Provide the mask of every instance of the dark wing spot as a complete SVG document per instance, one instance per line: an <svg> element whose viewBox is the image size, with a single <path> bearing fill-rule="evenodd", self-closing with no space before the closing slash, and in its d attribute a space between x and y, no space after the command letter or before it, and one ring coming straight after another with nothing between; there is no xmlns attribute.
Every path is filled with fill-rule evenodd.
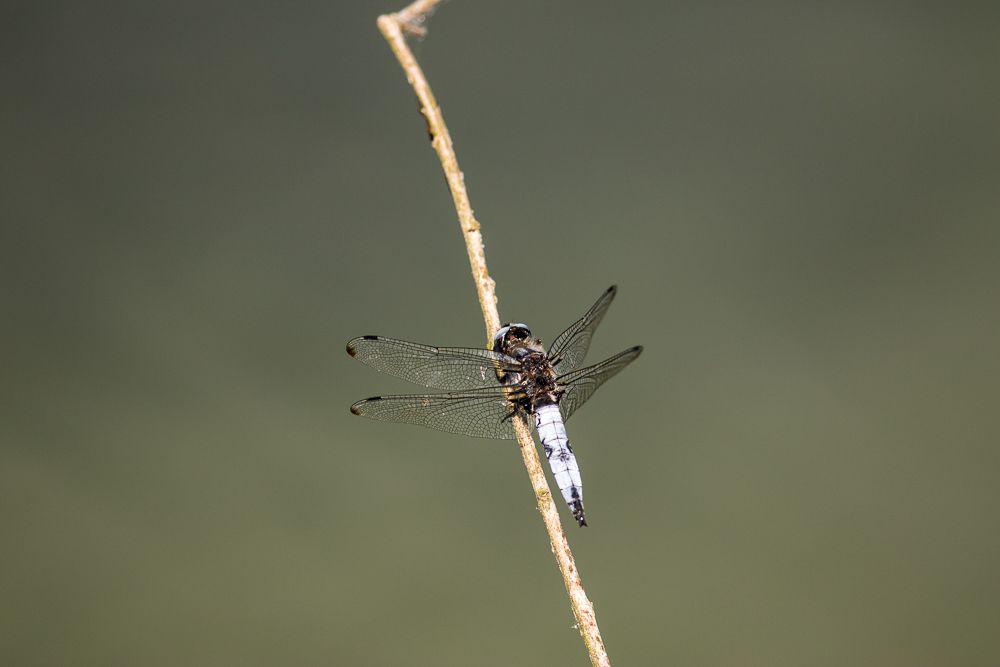
<svg viewBox="0 0 1000 667"><path fill-rule="evenodd" d="M350 407L350 411L354 414L359 416L363 416L363 413L361 409L361 406L366 403L371 402L382 400L383 397L377 396L364 399L355 403Z"/></svg>
<svg viewBox="0 0 1000 667"><path fill-rule="evenodd" d="M349 355L353 357L357 355L357 350L354 344L355 340L378 340L380 336L370 335L365 335L349 341L346 348Z"/></svg>

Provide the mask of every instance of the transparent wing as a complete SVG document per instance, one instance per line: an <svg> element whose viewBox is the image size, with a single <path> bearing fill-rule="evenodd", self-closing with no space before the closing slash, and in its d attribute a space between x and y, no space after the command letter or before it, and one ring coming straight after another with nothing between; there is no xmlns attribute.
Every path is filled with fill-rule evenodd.
<svg viewBox="0 0 1000 667"><path fill-rule="evenodd" d="M556 382L566 388L559 401L559 405L564 419L568 420L571 415L605 382L619 372L638 357L642 351L641 345L626 350L597 364L577 370L559 377Z"/></svg>
<svg viewBox="0 0 1000 667"><path fill-rule="evenodd" d="M520 369L517 361L501 353L477 348L434 347L380 336L362 336L347 342L348 354L377 369L413 383L429 387L454 390L480 388L498 384L496 371L515 371Z"/></svg>
<svg viewBox="0 0 1000 667"><path fill-rule="evenodd" d="M585 357L595 330L601 321L617 292L617 287L612 285L585 314L557 337L552 344L548 352L547 357L558 373L567 373L578 367Z"/></svg>
<svg viewBox="0 0 1000 667"><path fill-rule="evenodd" d="M412 424L474 437L501 439L516 439L510 418L513 408L506 397L506 389L499 387L439 394L379 396L361 400L351 406L351 413L383 421Z"/></svg>

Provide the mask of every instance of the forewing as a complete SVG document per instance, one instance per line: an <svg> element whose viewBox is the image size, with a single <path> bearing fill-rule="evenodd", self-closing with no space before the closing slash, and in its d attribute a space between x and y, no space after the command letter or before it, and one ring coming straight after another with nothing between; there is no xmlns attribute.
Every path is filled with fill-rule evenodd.
<svg viewBox="0 0 1000 667"><path fill-rule="evenodd" d="M516 439L510 417L513 408L506 397L506 388L499 387L437 394L383 396L364 399L351 406L352 413L382 421L413 424L449 432L475 437L501 439Z"/></svg>
<svg viewBox="0 0 1000 667"><path fill-rule="evenodd" d="M434 388L460 390L488 387L498 384L497 371L516 371L519 367L515 360L498 352L475 348L435 347L379 336L362 336L347 342L347 353L378 370L420 385Z"/></svg>
<svg viewBox="0 0 1000 667"><path fill-rule="evenodd" d="M607 290L588 311L555 339L548 352L547 356L557 372L565 374L577 368L585 357L595 330L601 321L617 292L617 288L613 285Z"/></svg>
<svg viewBox="0 0 1000 667"><path fill-rule="evenodd" d="M635 346L597 364L577 370L559 377L556 382L566 388L559 401L559 405L564 419L568 419L601 385L620 371L639 356L642 350L642 346Z"/></svg>

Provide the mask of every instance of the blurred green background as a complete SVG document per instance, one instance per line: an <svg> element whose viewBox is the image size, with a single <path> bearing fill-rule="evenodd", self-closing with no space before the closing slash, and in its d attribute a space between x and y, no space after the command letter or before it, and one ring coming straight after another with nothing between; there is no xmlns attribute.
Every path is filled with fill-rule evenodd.
<svg viewBox="0 0 1000 667"><path fill-rule="evenodd" d="M590 352L593 361L640 342L645 355L600 392L569 424L585 481L590 529L578 530L559 506L615 665L1000 665L1000 502L998 304L1000 293L1000 10L930 3L504 3L462 1L443 6L416 50L447 116L485 238L503 319L524 321L549 342L613 282L621 291ZM410 90L373 22L393 4L365 2L6 2L2 6L3 417L0 423L0 663L14 665L576 665L587 663L515 446L357 419L346 408L357 398L409 388L348 358L343 343L357 334L378 333L441 345L482 345L486 339L454 211Z"/></svg>

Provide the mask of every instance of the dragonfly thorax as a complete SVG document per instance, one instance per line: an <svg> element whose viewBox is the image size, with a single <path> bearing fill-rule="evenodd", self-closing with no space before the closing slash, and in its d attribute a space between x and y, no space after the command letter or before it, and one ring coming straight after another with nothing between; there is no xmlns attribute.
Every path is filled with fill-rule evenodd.
<svg viewBox="0 0 1000 667"><path fill-rule="evenodd" d="M509 386L516 387L520 398L515 401L519 407L530 413L534 413L538 406L558 403L560 397L562 393L556 380L556 374L544 351L535 350L525 347L517 347L512 350L514 358L518 359L520 368L519 372L509 374L501 379L501 383Z"/></svg>

